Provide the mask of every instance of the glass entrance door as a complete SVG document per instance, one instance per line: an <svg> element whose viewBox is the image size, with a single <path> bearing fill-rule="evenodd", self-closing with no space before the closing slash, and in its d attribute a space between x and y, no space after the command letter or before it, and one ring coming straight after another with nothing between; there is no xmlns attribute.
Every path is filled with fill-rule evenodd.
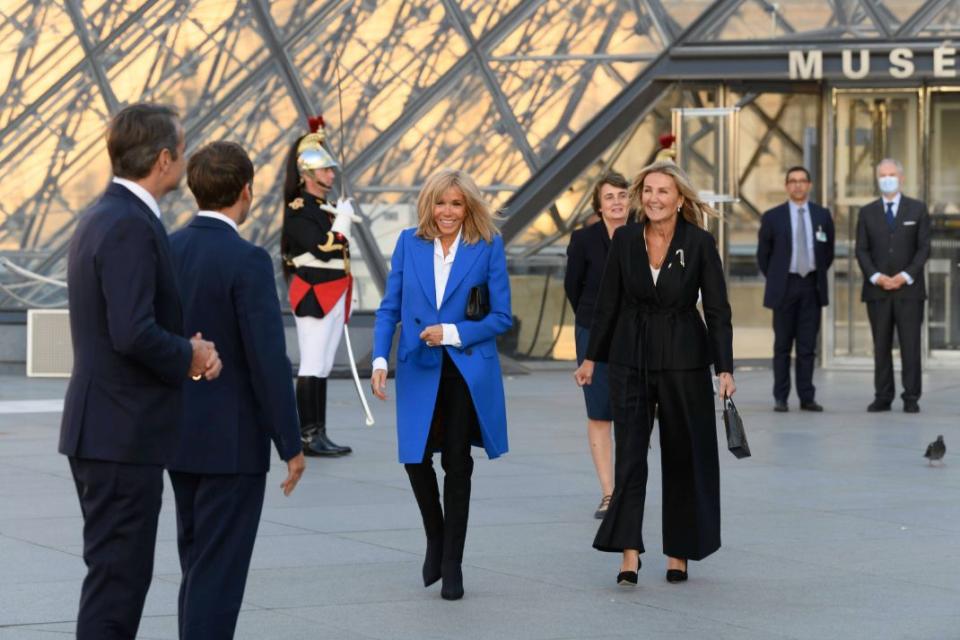
<svg viewBox="0 0 960 640"><path fill-rule="evenodd" d="M928 304L926 317L927 323L927 337L931 361L960 361L960 183L956 158L957 151L960 147L960 93L956 88L948 89L931 89L929 96L929 194L927 199L932 225L931 255L927 267Z"/></svg>
<svg viewBox="0 0 960 640"><path fill-rule="evenodd" d="M921 169L920 103L922 94L918 89L899 91L892 90L872 91L835 89L831 97L833 109L833 197L828 199L834 215L836 231L836 250L831 287L831 304L827 307L828 329L825 333L825 355L828 363L837 364L860 362L872 355L872 340L865 306L860 300L863 277L855 256L856 224L860 207L879 197L875 176L875 168L879 161L888 157L898 159L905 167L904 194L922 198Z"/></svg>

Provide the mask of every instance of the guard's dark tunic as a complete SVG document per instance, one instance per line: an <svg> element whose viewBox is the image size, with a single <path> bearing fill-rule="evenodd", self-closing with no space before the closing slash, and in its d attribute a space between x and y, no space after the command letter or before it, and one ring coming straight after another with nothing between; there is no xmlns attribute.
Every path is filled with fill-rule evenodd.
<svg viewBox="0 0 960 640"><path fill-rule="evenodd" d="M301 195L286 204L286 221L282 231L285 249L283 259L291 273L288 292L291 308L297 316L322 318L329 312L346 291L345 314L349 318L352 283L352 278L349 271L349 243L345 236L331 230L336 211L328 202L301 190Z"/></svg>

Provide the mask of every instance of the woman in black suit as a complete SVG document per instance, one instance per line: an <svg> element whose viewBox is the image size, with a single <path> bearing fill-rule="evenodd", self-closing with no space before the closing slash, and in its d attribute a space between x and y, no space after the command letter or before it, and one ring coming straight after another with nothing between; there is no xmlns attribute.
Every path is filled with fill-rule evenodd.
<svg viewBox="0 0 960 640"><path fill-rule="evenodd" d="M646 457L654 417L659 416L663 494L663 546L668 559L666 580L677 583L687 579L687 560L702 560L720 547L719 463L717 450L716 419L710 365L715 365L721 396L734 395L731 316L721 262L714 238L702 228L705 216L716 213L700 199L684 172L672 162L657 162L642 170L631 186L631 199L638 208L640 224L623 227L614 235L594 314L587 357L575 374L578 384L591 384L595 361L608 361L616 443L615 486L611 504L593 543L598 550L623 552L619 584L636 584L642 546L642 524L648 468ZM703 319L696 307L702 293Z"/></svg>
<svg viewBox="0 0 960 640"><path fill-rule="evenodd" d="M614 232L630 219L629 184L624 176L613 171L601 177L592 194L593 209L601 218L598 222L572 232L567 250L567 261L564 284L566 294L575 312L575 343L578 366L584 360L589 339L589 332L604 266ZM610 402L607 366L599 362L594 369L592 384L583 387L588 423L588 440L593 461L601 486L601 501L594 515L601 520L606 513L613 493L613 449L611 435L612 412Z"/></svg>

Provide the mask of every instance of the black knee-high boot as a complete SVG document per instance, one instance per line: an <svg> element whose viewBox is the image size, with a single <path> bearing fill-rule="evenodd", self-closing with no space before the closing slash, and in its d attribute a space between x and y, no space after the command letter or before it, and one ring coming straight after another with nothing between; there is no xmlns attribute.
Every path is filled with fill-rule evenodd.
<svg viewBox="0 0 960 640"><path fill-rule="evenodd" d="M296 382L296 396L298 412L300 421L301 439L305 447L313 440L317 427L317 419L316 412L317 404L315 396L318 392L317 378L311 377L297 377Z"/></svg>
<svg viewBox="0 0 960 640"><path fill-rule="evenodd" d="M443 502L444 506L444 532L442 562L441 569L443 580L441 596L445 599L455 600L463 597L462 561L468 522L473 462L468 450L465 458L452 463L448 462L443 465L445 470Z"/></svg>
<svg viewBox="0 0 960 640"><path fill-rule="evenodd" d="M338 446L327 437L325 424L326 418L327 379L311 376L298 378L297 388L298 406L301 412L301 430L305 455L330 457L344 455L353 451L348 447ZM304 419L305 413L309 418L311 423L306 423Z"/></svg>
<svg viewBox="0 0 960 640"><path fill-rule="evenodd" d="M444 517L440 502L438 482L432 463L432 456L428 453L423 462L418 464L404 464L420 511L427 540L427 546L422 571L424 586L428 587L441 579L441 566L443 554L444 532Z"/></svg>

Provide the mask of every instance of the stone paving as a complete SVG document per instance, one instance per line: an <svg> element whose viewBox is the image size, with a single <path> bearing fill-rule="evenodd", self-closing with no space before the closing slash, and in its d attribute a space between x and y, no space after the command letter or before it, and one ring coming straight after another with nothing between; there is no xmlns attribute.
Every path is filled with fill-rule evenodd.
<svg viewBox="0 0 960 640"><path fill-rule="evenodd" d="M690 582L672 586L664 581L665 559L660 552L660 491L658 447L654 439L645 534L648 546L638 588L616 587L618 555L595 552L590 546L597 523L591 516L600 496L586 444L583 403L568 371L549 370L507 378L511 453L496 462L478 458L464 567L466 598L453 603L440 600L439 585L424 590L419 577L424 540L416 507L395 454L393 404L375 403L376 427L365 427L349 380L331 381L331 437L356 448L352 457L312 461L295 495L284 499L279 489L284 467L275 463L236 638L406 639L475 638L540 640L637 638L800 639L960 638L960 372L927 372L919 416L901 413L866 414L871 376L868 372L817 371L818 400L828 408L826 414L799 413L773 414L769 369L739 371L739 399L754 455L745 461L721 451L724 546L716 555L690 566ZM64 381L0 376L0 640L71 637L83 574L81 518L66 459L55 452ZM138 637L176 639L176 598L179 579L172 494L166 487L153 582ZM949 446L945 466L930 468L922 457L925 445L941 433Z"/></svg>

